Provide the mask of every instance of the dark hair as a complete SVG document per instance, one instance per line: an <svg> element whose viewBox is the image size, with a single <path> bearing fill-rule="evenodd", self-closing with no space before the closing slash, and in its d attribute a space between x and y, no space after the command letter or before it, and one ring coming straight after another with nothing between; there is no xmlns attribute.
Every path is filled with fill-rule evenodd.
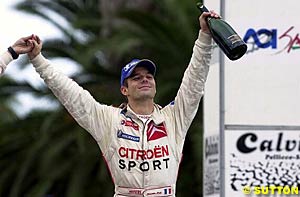
<svg viewBox="0 0 300 197"><path fill-rule="evenodd" d="M119 108L123 108L123 107L125 103L125 107L127 105L128 101L128 100L127 96L126 96L122 94L122 96L123 96L125 100L119 107ZM128 88L128 82L127 77L124 81L123 86L127 88Z"/></svg>
<svg viewBox="0 0 300 197"><path fill-rule="evenodd" d="M128 87L128 79L127 77L124 81L123 86Z"/></svg>

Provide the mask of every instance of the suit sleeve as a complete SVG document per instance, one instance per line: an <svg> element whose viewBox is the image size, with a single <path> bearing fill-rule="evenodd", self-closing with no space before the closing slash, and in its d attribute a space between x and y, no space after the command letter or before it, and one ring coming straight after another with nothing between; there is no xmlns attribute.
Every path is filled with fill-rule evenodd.
<svg viewBox="0 0 300 197"><path fill-rule="evenodd" d="M174 123L175 125L176 139L177 143L183 146L183 142L186 135L187 131L191 124L197 112L200 101L204 93L204 87L207 77L209 69L209 65L211 57L212 45L211 46L212 40L210 35L200 31L198 38L195 42L193 49L193 53L188 66L184 73L183 79L174 101L174 102L167 107L171 112L175 121Z"/></svg>
<svg viewBox="0 0 300 197"><path fill-rule="evenodd" d="M7 51L0 56L0 74L1 76L4 72L7 66L13 59L9 52Z"/></svg>
<svg viewBox="0 0 300 197"><path fill-rule="evenodd" d="M89 92L80 87L77 83L60 72L51 64L49 60L45 59L40 53L37 57L32 60L32 63L36 70L44 81L61 103L78 123L82 127L88 131L94 138L98 143L99 145L102 144L101 150L107 142L103 142L104 132L108 130L107 128L109 124L108 122L111 118L112 111L112 107L98 103L91 95Z"/></svg>

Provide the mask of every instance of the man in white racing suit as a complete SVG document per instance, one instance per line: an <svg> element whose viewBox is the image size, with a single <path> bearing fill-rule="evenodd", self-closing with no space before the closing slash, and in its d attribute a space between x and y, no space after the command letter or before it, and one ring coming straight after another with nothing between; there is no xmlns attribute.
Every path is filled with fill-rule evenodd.
<svg viewBox="0 0 300 197"><path fill-rule="evenodd" d="M156 70L156 65L148 59L134 60L129 63L121 70L121 93L127 97L128 104L122 108L117 108L97 102L90 94L71 79L59 72L55 68L41 53L42 43L38 36L34 35L20 39L0 57L0 72L3 73L7 65L20 54L27 53L31 62L41 77L59 100L79 124L91 134L98 144L110 171L115 187L115 196L175 196L178 169L180 164L185 137L189 127L197 111L200 100L204 92L204 85L208 73L212 47L212 41L206 21L207 16L220 17L213 12L202 14L199 18L201 28L198 38L195 42L191 59L183 77L182 82L174 101L162 108L153 102L156 91L156 84L154 78Z"/></svg>

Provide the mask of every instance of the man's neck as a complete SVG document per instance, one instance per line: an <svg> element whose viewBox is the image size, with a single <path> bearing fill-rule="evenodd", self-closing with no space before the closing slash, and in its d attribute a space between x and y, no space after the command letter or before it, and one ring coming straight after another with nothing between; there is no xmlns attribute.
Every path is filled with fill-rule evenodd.
<svg viewBox="0 0 300 197"><path fill-rule="evenodd" d="M150 115L154 110L154 104L152 100L150 102L150 100L148 101L137 102L139 101L131 102L128 103L128 104L131 109L137 114L142 115Z"/></svg>

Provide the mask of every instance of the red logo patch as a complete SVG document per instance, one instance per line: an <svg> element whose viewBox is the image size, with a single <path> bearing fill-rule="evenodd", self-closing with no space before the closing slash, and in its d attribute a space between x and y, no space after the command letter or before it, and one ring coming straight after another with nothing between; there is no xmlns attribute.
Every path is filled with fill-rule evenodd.
<svg viewBox="0 0 300 197"><path fill-rule="evenodd" d="M137 123L127 120L122 120L121 122L121 126L122 125L126 126L131 127L136 130L138 131L139 129L139 125Z"/></svg>
<svg viewBox="0 0 300 197"><path fill-rule="evenodd" d="M165 127L164 123L158 124L160 125L155 125L153 121L152 120L149 124L148 122L147 136L147 140L149 141L156 140L163 137L167 136L166 128Z"/></svg>

